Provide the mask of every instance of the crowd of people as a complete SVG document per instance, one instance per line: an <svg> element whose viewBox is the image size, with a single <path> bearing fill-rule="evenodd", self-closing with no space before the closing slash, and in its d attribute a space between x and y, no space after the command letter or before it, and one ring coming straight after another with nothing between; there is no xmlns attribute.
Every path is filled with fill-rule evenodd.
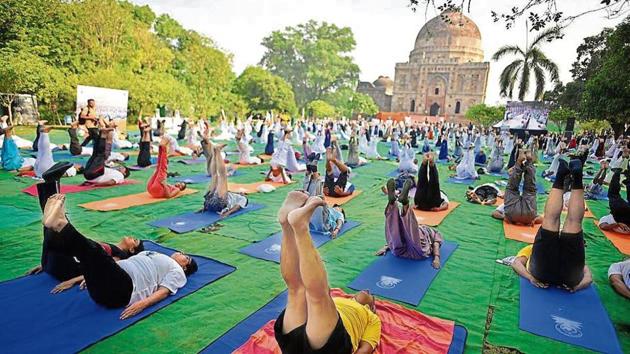
<svg viewBox="0 0 630 354"><path fill-rule="evenodd" d="M156 167L145 188L152 198L175 198L188 187L182 182L168 184L168 157L187 156L205 159L207 175L211 178L198 212L217 213L223 218L249 206L249 196L229 190L228 178L234 173L235 165L270 165L262 181L291 185L303 173L303 184L288 194L277 214L282 233L280 272L288 288L288 303L274 325L275 337L283 353L370 353L378 346L382 325L375 307L375 297L365 290L351 298L331 297L325 266L311 240L310 232L322 232L336 239L347 220L345 209L339 204L328 204L325 198L344 198L356 192L350 178L371 160L388 159L397 163L395 177L388 179L382 190L385 195L384 247L375 253L378 257L390 252L396 257L418 260L429 259L433 268L441 268L440 250L445 238L439 230L418 222L413 209L428 213L449 210L449 198L440 187L439 164L446 164L453 180L477 180L484 174L508 179L504 189L494 182L468 188L464 197L472 203L497 206L487 215L513 225L540 225L533 243L520 250L511 265L515 272L538 287L558 286L574 293L589 286L594 278L586 263L583 224L586 200L607 196L610 213L599 220L600 229L630 235L630 131L617 136L610 132L599 134L588 132L569 137L553 134L512 133L468 124L362 119L281 119L270 115L230 121L223 117L215 130L206 120L182 121L176 138L167 133L161 120L152 121L139 114L139 141L133 144L121 134L116 123L98 116L95 101L91 99L68 129L69 144L52 147L46 120L38 122L34 143L17 137L4 118L0 123L2 142L2 168L42 180L37 186L44 228L41 263L29 273L46 272L61 282L51 291L56 294L80 283L96 303L111 308L123 308L121 319L129 318L178 291L198 268L193 258L178 251L170 256L144 250L142 241L129 235L116 244L92 241L75 228L65 214L65 197L60 192L61 177L82 174L86 183L105 187L123 183L132 173L127 165L131 154L116 152L121 149L138 149L137 167ZM610 265L609 283L620 295L630 299L630 260ZM542 212L537 209L538 177L553 181ZM72 156L90 156L85 165L54 161L54 150L68 150ZM232 165L227 158L226 142L234 142L238 159ZM537 176L536 165L544 161L551 162L541 176ZM264 154L254 155L253 143L265 145ZM387 154L379 154L378 142L389 144ZM32 149L36 157L23 157L19 149ZM317 165L321 159L325 167L321 174ZM621 195L623 185L626 189L626 199Z"/></svg>

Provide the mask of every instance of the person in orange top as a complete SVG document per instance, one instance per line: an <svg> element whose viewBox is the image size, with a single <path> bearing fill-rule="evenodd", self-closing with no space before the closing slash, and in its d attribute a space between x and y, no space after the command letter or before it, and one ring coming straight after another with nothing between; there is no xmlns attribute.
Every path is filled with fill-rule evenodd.
<svg viewBox="0 0 630 354"><path fill-rule="evenodd" d="M148 182L147 187L147 191L153 198L172 198L178 195L182 191L186 189L186 184L182 182L179 182L174 185L169 185L167 181L168 163L168 149L169 139L162 137L159 148L158 160L155 172Z"/></svg>

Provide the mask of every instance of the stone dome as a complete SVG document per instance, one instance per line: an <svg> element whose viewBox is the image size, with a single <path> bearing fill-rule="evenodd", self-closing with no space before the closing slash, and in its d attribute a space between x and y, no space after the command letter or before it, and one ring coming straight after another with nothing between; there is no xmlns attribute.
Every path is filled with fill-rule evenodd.
<svg viewBox="0 0 630 354"><path fill-rule="evenodd" d="M378 88L385 88L385 90L386 94L390 95L393 93L394 81L390 78L387 76L379 76L378 79L373 82L373 85Z"/></svg>
<svg viewBox="0 0 630 354"><path fill-rule="evenodd" d="M421 29L416 38L414 50L411 52L410 61L428 60L435 59L460 62L483 62L483 52L481 42L481 34L479 29L475 23L469 18L457 11L445 11L440 15L428 21Z"/></svg>

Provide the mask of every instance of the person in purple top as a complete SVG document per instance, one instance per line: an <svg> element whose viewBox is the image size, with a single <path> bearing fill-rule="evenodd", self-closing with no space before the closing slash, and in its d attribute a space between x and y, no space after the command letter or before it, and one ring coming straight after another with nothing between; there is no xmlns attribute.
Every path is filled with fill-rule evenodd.
<svg viewBox="0 0 630 354"><path fill-rule="evenodd" d="M387 244L380 250L375 255L382 256L389 250L397 257L419 260L433 257L432 266L437 269L441 267L440 256L440 247L444 240L440 232L426 225L419 225L412 208L409 207L409 200L408 195L412 185L411 181L406 181L400 194L396 197L395 179L391 179L387 182L388 202L385 211L385 236ZM402 209L399 209L398 202L402 205Z"/></svg>

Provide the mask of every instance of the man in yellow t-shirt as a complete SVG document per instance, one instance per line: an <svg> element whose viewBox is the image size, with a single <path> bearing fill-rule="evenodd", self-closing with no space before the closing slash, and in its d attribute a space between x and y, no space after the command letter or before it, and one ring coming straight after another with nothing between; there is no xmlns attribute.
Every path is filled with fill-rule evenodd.
<svg viewBox="0 0 630 354"><path fill-rule="evenodd" d="M315 196L309 198L308 194L302 191L289 192L277 215L282 228L281 263L281 273L288 289L287 307L279 316L274 326L275 338L282 352L286 354L310 353L333 354L368 354L373 352L380 341L381 331L381 322L376 313L374 297L367 291L361 291L352 298L331 297L325 268L317 250L312 243L309 228L309 222L315 209L326 204L322 198Z"/></svg>
<svg viewBox="0 0 630 354"><path fill-rule="evenodd" d="M553 186L546 202L543 222L536 236L533 244L525 247L518 253L512 265L515 272L528 280L535 286L541 288L546 288L550 285L562 287L572 292L587 288L592 282L592 275L590 270L585 264L585 255L582 225L585 210L584 203L584 193L582 181L582 168L586 155L582 155L583 160L573 159L569 165L565 160L560 161ZM567 217L561 229L560 218L563 208L564 180L571 177L571 191Z"/></svg>

